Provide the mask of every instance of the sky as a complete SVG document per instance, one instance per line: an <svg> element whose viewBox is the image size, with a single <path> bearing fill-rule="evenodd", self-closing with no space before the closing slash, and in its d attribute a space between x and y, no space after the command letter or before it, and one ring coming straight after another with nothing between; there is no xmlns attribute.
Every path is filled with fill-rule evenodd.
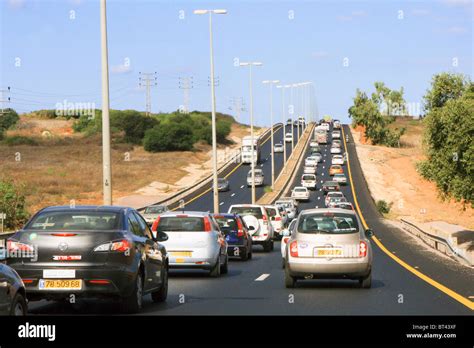
<svg viewBox="0 0 474 348"><path fill-rule="evenodd" d="M192 87L189 91L189 110L209 111L211 107L209 80L210 68L208 16L193 15L193 9L227 9L228 15L213 15L213 31L217 112L236 114L231 108L231 99L243 98L246 108L241 114L240 122L249 123L249 70L234 63L244 61L261 61L263 66L253 68L253 108L256 125L270 125L270 85L261 84L263 80L280 80L283 85L307 81L313 82L311 92L317 105L312 115L328 115L349 122L347 111L358 87L371 94L374 81L384 81L389 88L398 89L403 86L406 100L415 115L420 111L422 99L434 74L444 71L473 75L473 0L396 1L316 1L208 1L108 0L107 5L108 47L111 108L145 110L145 89L139 86L140 73L156 72L157 84L151 88L151 112L168 112L177 110L184 102L183 78L192 77ZM0 96L4 107L11 107L20 112L49 108L54 109L57 103L89 103L101 109L101 74L100 7L97 0L0 0L0 90L11 89ZM282 89L273 89L274 121L287 119L290 90L285 91L286 112L282 115ZM301 98L295 87L293 102L298 113L301 105Z"/></svg>

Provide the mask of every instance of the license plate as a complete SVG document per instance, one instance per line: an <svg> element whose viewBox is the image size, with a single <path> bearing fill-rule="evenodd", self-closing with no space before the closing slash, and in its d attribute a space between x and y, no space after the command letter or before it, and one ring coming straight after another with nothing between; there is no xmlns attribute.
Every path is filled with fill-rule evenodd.
<svg viewBox="0 0 474 348"><path fill-rule="evenodd" d="M43 278L74 278L76 277L75 272L75 270L65 269L67 270L57 269L51 269L47 270L43 270Z"/></svg>
<svg viewBox="0 0 474 348"><path fill-rule="evenodd" d="M185 261L185 259L183 258L176 258L175 261L177 263L184 263Z"/></svg>
<svg viewBox="0 0 474 348"><path fill-rule="evenodd" d="M190 257L192 256L192 252L186 251L181 251L177 252L171 252L169 253L173 256Z"/></svg>
<svg viewBox="0 0 474 348"><path fill-rule="evenodd" d="M40 279L39 284L39 289L42 290L81 290L82 288L82 280L80 279Z"/></svg>
<svg viewBox="0 0 474 348"><path fill-rule="evenodd" d="M315 256L323 257L330 256L342 256L342 249L338 248L321 248L316 250Z"/></svg>

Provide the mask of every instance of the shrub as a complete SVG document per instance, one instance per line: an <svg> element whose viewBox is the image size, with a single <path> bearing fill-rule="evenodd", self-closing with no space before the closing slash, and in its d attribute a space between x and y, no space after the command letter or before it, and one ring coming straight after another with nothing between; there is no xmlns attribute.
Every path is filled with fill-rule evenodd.
<svg viewBox="0 0 474 348"><path fill-rule="evenodd" d="M386 201L382 200L378 200L376 203L376 208L379 213L383 215L383 214L387 214L389 213L391 208L391 204L388 204Z"/></svg>
<svg viewBox="0 0 474 348"><path fill-rule="evenodd" d="M5 137L4 142L7 145L11 146L24 145L37 146L38 142L35 140L31 138L23 136L17 135L13 135L15 136L11 136Z"/></svg>
<svg viewBox="0 0 474 348"><path fill-rule="evenodd" d="M16 111L10 108L6 108L8 109L5 109L3 115L1 115L0 120L0 132L2 133L13 126L19 121L19 117Z"/></svg>
<svg viewBox="0 0 474 348"><path fill-rule="evenodd" d="M144 148L147 151L153 152L172 151L185 151L193 149L194 140L193 131L191 126L187 124L168 123L164 123L146 131L143 142Z"/></svg>
<svg viewBox="0 0 474 348"><path fill-rule="evenodd" d="M111 127L118 130L124 131L125 135L125 141L134 144L141 144L146 131L156 126L159 122L156 118L144 115L137 111L131 110L126 110L124 111L111 113Z"/></svg>
<svg viewBox="0 0 474 348"><path fill-rule="evenodd" d="M28 214L25 208L25 204L24 185L17 185L11 180L0 179L0 213L6 213L6 218L4 222L4 227L8 230L12 230L18 228L27 221Z"/></svg>

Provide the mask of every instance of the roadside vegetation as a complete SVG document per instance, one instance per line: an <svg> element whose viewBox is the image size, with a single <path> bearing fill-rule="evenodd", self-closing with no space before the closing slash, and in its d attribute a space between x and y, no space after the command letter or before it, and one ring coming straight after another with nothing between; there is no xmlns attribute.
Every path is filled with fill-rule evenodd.
<svg viewBox="0 0 474 348"><path fill-rule="evenodd" d="M6 214L6 218L4 221L4 230L7 231L17 228L26 222L28 215L26 209L25 186L20 184L16 184L13 180L5 178L0 178L0 213Z"/></svg>

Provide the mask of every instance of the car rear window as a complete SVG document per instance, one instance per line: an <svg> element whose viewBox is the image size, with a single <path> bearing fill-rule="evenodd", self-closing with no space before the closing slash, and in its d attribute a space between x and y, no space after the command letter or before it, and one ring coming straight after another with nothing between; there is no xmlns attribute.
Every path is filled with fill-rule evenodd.
<svg viewBox="0 0 474 348"><path fill-rule="evenodd" d="M316 234L345 234L356 233L359 229L357 220L355 216L356 215L340 213L314 213L310 214L303 214L299 220L297 229L299 233Z"/></svg>
<svg viewBox="0 0 474 348"><path fill-rule="evenodd" d="M100 231L117 230L121 228L121 224L120 213L112 212L89 211L77 210L75 211L71 209L70 211L62 211L46 212L40 213L36 216L25 226L25 230L68 231L96 230Z"/></svg>
<svg viewBox="0 0 474 348"><path fill-rule="evenodd" d="M222 232L227 233L225 232L233 231L237 231L238 227L236 219L231 217L218 216L214 216L214 217L218 224Z"/></svg>
<svg viewBox="0 0 474 348"><path fill-rule="evenodd" d="M305 188L295 188L294 191L297 192L305 192L308 190Z"/></svg>
<svg viewBox="0 0 474 348"><path fill-rule="evenodd" d="M165 207L161 206L154 206L152 207L147 207L144 212L146 214L158 214L163 213L166 209Z"/></svg>
<svg viewBox="0 0 474 348"><path fill-rule="evenodd" d="M240 216L251 215L258 219L262 219L263 217L262 209L259 207L232 207L230 211L230 213L237 214L242 215Z"/></svg>
<svg viewBox="0 0 474 348"><path fill-rule="evenodd" d="M276 209L268 207L266 207L266 210L269 216L269 217L273 217L277 215Z"/></svg>
<svg viewBox="0 0 474 348"><path fill-rule="evenodd" d="M315 180L315 176L313 175L303 175L302 178L302 180Z"/></svg>
<svg viewBox="0 0 474 348"><path fill-rule="evenodd" d="M180 231L189 232L200 232L204 231L204 219L201 217L183 217L174 216L170 217L161 217L157 230L160 232L176 232Z"/></svg>

